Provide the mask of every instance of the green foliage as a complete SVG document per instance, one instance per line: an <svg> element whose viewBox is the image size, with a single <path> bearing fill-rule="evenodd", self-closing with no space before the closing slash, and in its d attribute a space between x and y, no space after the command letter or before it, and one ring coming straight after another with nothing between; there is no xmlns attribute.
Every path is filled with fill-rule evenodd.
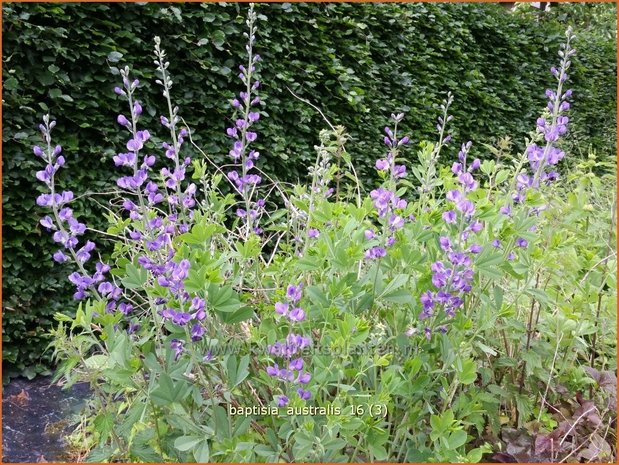
<svg viewBox="0 0 619 465"><path fill-rule="evenodd" d="M151 47L153 31L164 38L175 80L175 99L190 126L198 131L193 139L218 163L227 154L224 131L238 63L234 50L242 50L243 4L3 4L3 329L5 376L18 372L31 376L46 369L49 354L41 355L48 341L42 329L51 327L54 312L72 313L71 291L65 281L66 267L51 265L52 242L37 223L41 210L35 206L34 161L30 148L37 139L35 129L42 113L49 111L59 119L58 134L73 170L61 181L83 192L105 192L110 188L111 157L122 144L114 122L121 105L110 92L118 79L118 62L133 63L136 75L144 82L153 82ZM262 73L267 107L258 147L268 161L262 168L288 182L304 177L322 119L312 108L295 99L288 90L315 103L331 121L349 127L354 144L351 156L362 180L372 179L371 164L382 149L374 122L396 109L410 112L404 126L416 142L430 137L437 105L448 89L458 97L453 109L460 133L474 140L511 135L519 144L543 102L541 90L550 82L545 70L568 18L554 17L539 23L525 13L509 14L499 5L443 4L260 4L260 52L269 65ZM577 45L580 55L571 80L576 91L573 126L578 136L578 148L592 146L602 157L616 150L605 136L615 128L615 40L588 31ZM97 196L79 202L79 210L88 224L102 230L106 198ZM162 108L162 98L153 90L143 96L145 112L156 120L155 108ZM104 255L110 252L109 243L102 239L98 247ZM198 239L205 232L193 231Z"/></svg>
<svg viewBox="0 0 619 465"><path fill-rule="evenodd" d="M176 361L169 346L170 338L186 338L183 329L160 321L148 312L127 317L144 325L138 333L130 335L121 330L123 315L104 314L100 301L80 306L74 319L58 314L59 321L71 323L71 332L61 325L54 333L55 356L65 361L57 373L69 382L90 381L96 394L76 437L85 437L89 461L265 462L290 461L367 461L475 463L500 449L497 438L504 424L545 434L552 432L562 414L548 408L593 385L594 374L599 384L611 383L595 370L589 376L580 366L597 366L612 374L616 368L616 291L613 208L609 187L617 181L614 168L592 156L569 167L564 180L530 196L511 221L497 210L511 190L495 176L504 170L513 178L517 157L481 166L476 202L486 227L475 240L485 245L475 262L474 288L455 318L446 321L438 312L433 319L419 321L419 294L430 286L429 264L439 255L438 237L452 232L437 213L448 207L438 194L424 210L417 201L409 206L417 217L397 232L397 242L381 262L367 263L360 252L368 246L362 232L377 221L371 205L358 207L350 201L317 200L308 225L322 231L300 258L282 246L273 262L248 261L226 237L225 227L213 228L207 215L200 215L190 233L175 237L178 254L200 272L202 284L189 291L206 299L208 336L202 341L185 344L186 352ZM311 334L317 347L305 361L312 374L312 400L305 402L291 396L290 409L276 409L276 413L230 414L230 407L274 406L274 393L286 392L263 368L273 360L263 348L288 334L289 325L273 311L273 302L281 300L286 282L308 282L301 303L309 317L299 326ZM456 182L450 170L437 167L441 195ZM142 295L164 295L149 275L137 290ZM220 318L242 305L253 308L249 314L232 323ZM447 322L448 332L426 339L423 326L437 327ZM524 212L544 201L548 208L534 219ZM514 239L525 234L532 242L528 249L514 248ZM489 244L492 237L500 237L506 248L496 253ZM325 409L325 414L294 413L310 406ZM137 275L133 265L128 264L117 275ZM606 422L612 422L614 411L599 409ZM427 143L416 154L422 162L427 155ZM213 359L202 359L206 346L213 349ZM242 261L249 270L244 274L232 265ZM241 275L246 277L247 291L239 290ZM122 249L117 247L113 258L122 263ZM224 283L222 274L234 269ZM513 250L518 256L512 260L506 259ZM186 285L197 281L189 275ZM82 362L83 354L95 352Z"/></svg>
<svg viewBox="0 0 619 465"><path fill-rule="evenodd" d="M218 137L180 148L173 123L174 162L198 151L187 177L163 193L161 203L145 201L140 187L81 197L106 200L100 235L113 238L106 259L110 272L94 274L87 296L70 315L57 311L49 348L65 386L87 381L94 392L69 443L82 445L79 452L91 462L478 462L507 445L536 436L527 458L543 462L614 458L612 425L616 423L616 223L615 168L612 158L590 149L581 159L569 151L569 133L556 140L543 128L528 132L527 149L514 156L519 144L508 136L490 143L464 144L453 166L453 147L445 143L445 127L451 133L451 94L441 108L438 142L411 143L406 136L418 115L393 114L385 131L389 154L374 149L362 124L380 121L378 105L400 104L380 92L365 101L357 62L366 57L365 70L381 70L382 64L365 53L376 44L368 40L355 63L339 61L349 52L335 49L330 58L338 82L316 77L316 90L332 92L355 131L351 135L340 125L318 132L319 145L296 151L289 159L261 156L268 182L231 192L224 172L212 177L206 168L222 159L208 148ZM271 5L274 21L292 18L304 9L333 14L339 30L381 35L384 20L405 45L413 28L453 26L453 41L474 71L485 55L469 38L518 21L531 22L536 16L522 7L514 17L478 18L483 8L475 6L351 6ZM217 27L202 38L214 59L242 28L237 6L221 6L235 30L216 23L220 17L194 5L151 10L173 24L193 16ZM544 109L544 123L561 132L566 106L562 79L558 78L552 113ZM138 169L140 129L157 126L156 110L140 115L134 109L129 126ZM257 71L266 83L260 96L273 102L282 62ZM243 175L246 168L250 104L237 112ZM176 119L158 38L155 47L170 122ZM282 140L301 145L303 128L281 122ZM152 86L131 86L127 68L120 69L129 103ZM559 75L576 68L570 66L572 32L567 30ZM266 105L264 129L271 139L278 119ZM108 61L121 66L128 49L104 51ZM466 71L471 103L485 92ZM371 15L395 10L412 21L389 23L389 17ZM167 175L154 169L143 172L159 188ZM297 172L271 177L268 172L293 162ZM563 157L560 180L544 176ZM358 163L348 147L366 152L367 163ZM367 194L376 181L366 175L374 164L381 185ZM146 151L161 145L154 129L152 140L144 140ZM256 17L252 5L246 22L252 37ZM484 100L477 113L492 114L492 100ZM398 58L389 49L381 52L391 67ZM180 72L172 91L187 92ZM54 164L53 146L48 142L43 158ZM57 203L50 206L63 238ZM532 160L533 148L542 151L543 163ZM93 263L76 263L81 273L88 273ZM272 41L276 30L266 26L260 29ZM330 68L327 59L307 74ZM484 78L493 74L491 61L484 64ZM280 37L267 54L290 39ZM307 23L320 30L320 15ZM307 174L309 182L285 182ZM251 89L252 69L242 80ZM486 129L479 118L475 138ZM275 110L286 113L283 97ZM325 111L336 113L330 102L324 102ZM578 112L570 109L569 116L578 123ZM327 32L314 43L327 44ZM468 115L455 111L467 126ZM55 193L55 177L46 184ZM46 116L44 136L52 126ZM329 55L322 49L315 62ZM395 83L383 78L382 88Z"/></svg>

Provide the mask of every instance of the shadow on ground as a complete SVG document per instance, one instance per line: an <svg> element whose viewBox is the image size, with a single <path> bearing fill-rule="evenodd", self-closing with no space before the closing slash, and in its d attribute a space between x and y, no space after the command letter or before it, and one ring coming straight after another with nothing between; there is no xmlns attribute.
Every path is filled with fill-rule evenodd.
<svg viewBox="0 0 619 465"><path fill-rule="evenodd" d="M3 387L2 400L2 463L27 462L56 462L71 461L64 438L70 432L78 414L89 394L88 384L78 384L67 390L62 390L59 386L50 384L51 377L39 377L32 380L23 378L13 379L8 385Z"/></svg>

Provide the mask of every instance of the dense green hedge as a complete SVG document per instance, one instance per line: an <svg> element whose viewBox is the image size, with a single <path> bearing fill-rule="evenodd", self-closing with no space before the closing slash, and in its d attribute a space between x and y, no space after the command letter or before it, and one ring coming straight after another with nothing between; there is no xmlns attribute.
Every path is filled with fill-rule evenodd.
<svg viewBox="0 0 619 465"><path fill-rule="evenodd" d="M38 164L29 147L39 140L35 129L42 114L48 111L59 121L55 135L63 146L70 169L62 170L62 182L78 191L104 192L114 174L111 157L121 146L114 116L124 108L111 91L119 79L112 67L129 63L144 83L153 83L152 37L159 34L170 58L175 83L174 96L188 124L198 132L196 139L217 161L223 161L228 145L223 131L230 115L228 100L237 89L236 71L244 45L244 4L67 4L3 4L3 9L3 354L7 373L24 370L31 375L46 364L44 331L56 311L71 311L70 290L65 283L67 270L50 262L51 241L37 224L42 211L33 202L40 188L33 180ZM433 138L436 108L448 90L454 91L455 137L482 141L509 135L520 145L544 103L543 91L552 80L547 70L556 60L556 51L565 27L555 16L510 12L497 4L290 4L259 4L261 18L257 48L264 59L261 72L266 113L260 125L262 162L267 170L291 181L304 175L323 122L315 110L291 96L287 88L318 105L332 122L346 125L354 139L348 148L365 179L371 176L369 164L381 151L381 129L392 110L407 111L404 127L415 141ZM585 32L577 44L579 54L572 84L575 90L573 120L579 148L591 145L602 153L615 153L614 141L616 97L615 39ZM139 90L154 130L162 100L154 84ZM99 225L101 209L94 200L84 201L79 210L91 224ZM105 196L94 197L105 204Z"/></svg>

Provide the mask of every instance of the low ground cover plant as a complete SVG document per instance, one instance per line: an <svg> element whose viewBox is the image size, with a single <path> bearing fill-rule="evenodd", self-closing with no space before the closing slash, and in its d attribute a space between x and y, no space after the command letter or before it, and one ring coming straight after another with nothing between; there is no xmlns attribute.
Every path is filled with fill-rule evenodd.
<svg viewBox="0 0 619 465"><path fill-rule="evenodd" d="M48 212L41 220L59 246L52 259L59 263L72 262L76 270L69 275L79 306L74 318L60 314L51 346L60 365L56 375L69 385L89 381L95 394L73 439L91 461L269 462L290 461L407 461L479 462L488 453L517 457L523 441L530 460L613 460L615 431L615 302L614 199L603 191L615 183L614 172L593 156L582 162L571 161L561 145L568 136L571 90L567 87L575 37L568 29L543 112L534 125L524 154L512 155L507 139L494 146L452 140L450 107L454 97L448 94L437 116L437 140L414 148L398 127L406 114L393 113L383 134L385 151L376 158L377 185L361 186L348 147L346 129L326 121L317 143L315 163L307 168L310 182L290 185L266 175L261 167L269 158L253 149L265 111L260 95L260 55L256 53L257 17L253 7L248 11L245 62L239 67L240 93L230 102L229 163L218 167L197 144L173 100L176 87L161 40L155 39L154 61L167 107L155 126L140 105L141 84L126 66L113 93L124 108L115 121L128 138L112 159L118 172L115 194L108 200L107 231L90 231L71 206L77 194L57 188L57 178L70 168L52 136L56 122L46 115L40 127L44 143L33 148L44 167L35 174L45 188L36 203ZM111 260L101 261L91 232L115 242ZM444 165L455 144L457 156Z"/></svg>

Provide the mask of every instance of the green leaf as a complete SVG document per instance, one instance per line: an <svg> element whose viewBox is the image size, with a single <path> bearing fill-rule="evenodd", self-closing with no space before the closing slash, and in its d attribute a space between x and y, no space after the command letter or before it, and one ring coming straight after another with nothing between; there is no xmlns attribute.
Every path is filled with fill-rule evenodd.
<svg viewBox="0 0 619 465"><path fill-rule="evenodd" d="M229 420L228 415L226 411L222 406L216 405L214 409L214 420L216 425L215 429L219 437L224 438L228 438L231 434Z"/></svg>
<svg viewBox="0 0 619 465"><path fill-rule="evenodd" d="M374 457L375 461L385 461L389 458L388 453L384 446L371 443L369 443L368 446L369 450Z"/></svg>
<svg viewBox="0 0 619 465"><path fill-rule="evenodd" d="M8 91L17 89L18 87L18 82L16 78L14 77L8 77L5 81L3 85L3 89Z"/></svg>
<svg viewBox="0 0 619 465"><path fill-rule="evenodd" d="M495 304L495 308L496 310L500 310L502 306L503 300L503 291L498 285L493 287L493 292Z"/></svg>
<svg viewBox="0 0 619 465"><path fill-rule="evenodd" d="M13 137L16 140L20 140L28 138L28 137L30 134L26 132L18 132L14 134Z"/></svg>
<svg viewBox="0 0 619 465"><path fill-rule="evenodd" d="M182 241L188 244L197 245L206 245L211 237L215 234L224 232L225 230L222 226L215 224L209 224L205 225L197 224L193 226L190 232L182 234L179 237Z"/></svg>
<svg viewBox="0 0 619 465"><path fill-rule="evenodd" d="M312 303L321 307L328 307L330 303L325 294L319 286L308 286L305 290L306 295Z"/></svg>
<svg viewBox="0 0 619 465"><path fill-rule="evenodd" d="M113 51L109 53L107 57L108 61L112 63L116 63L120 61L120 60L123 56L123 54L117 51Z"/></svg>
<svg viewBox="0 0 619 465"><path fill-rule="evenodd" d="M447 441L449 450L454 450L464 445L467 441L467 433L462 430L458 430L460 431L455 431L450 434Z"/></svg>
<svg viewBox="0 0 619 465"><path fill-rule="evenodd" d="M105 413L97 415L94 420L93 424L96 432L100 435L99 443L102 444L104 443L110 434L114 426L114 416L110 413Z"/></svg>
<svg viewBox="0 0 619 465"><path fill-rule="evenodd" d="M147 271L140 266L136 266L131 263L128 263L125 270L126 277L122 279L123 286L129 289L137 289L143 287L147 280Z"/></svg>
<svg viewBox="0 0 619 465"><path fill-rule="evenodd" d="M382 297L389 294L395 290L400 288L406 284L410 277L410 275L406 274L398 274L387 284L379 297L383 298Z"/></svg>
<svg viewBox="0 0 619 465"><path fill-rule="evenodd" d="M501 170L497 173L495 183L496 181L496 185L498 185L502 183L510 177L511 172L508 170Z"/></svg>
<svg viewBox="0 0 619 465"><path fill-rule="evenodd" d="M236 355L232 354L227 357L226 363L226 372L228 380L230 386L236 386L237 363L237 359Z"/></svg>
<svg viewBox="0 0 619 465"><path fill-rule="evenodd" d="M549 299L548 296L544 290L535 288L530 288L525 290L525 293L533 298L543 305L547 305L549 303Z"/></svg>
<svg viewBox="0 0 619 465"><path fill-rule="evenodd" d="M114 448L110 446L98 446L89 453L86 459L86 463L102 463L107 461L113 456L114 452Z"/></svg>
<svg viewBox="0 0 619 465"><path fill-rule="evenodd" d="M188 275L184 282L187 292L194 293L202 292L205 288L207 283L207 268L204 266L198 268L194 267L189 269Z"/></svg>
<svg viewBox="0 0 619 465"><path fill-rule="evenodd" d="M210 455L209 445L207 440L203 440L193 452L194 457L197 463L209 463Z"/></svg>
<svg viewBox="0 0 619 465"><path fill-rule="evenodd" d="M138 423L144 412L148 404L139 400L133 403L126 413L123 414L122 418L122 422L117 429L117 431L123 438L128 439L131 432Z"/></svg>
<svg viewBox="0 0 619 465"><path fill-rule="evenodd" d="M107 355L97 354L87 358L84 362L85 366L90 369L99 370L103 369L107 365L108 359Z"/></svg>
<svg viewBox="0 0 619 465"><path fill-rule="evenodd" d="M39 71L36 75L37 80L44 86L49 86L53 84L56 80L53 74L46 70L42 71Z"/></svg>
<svg viewBox="0 0 619 465"><path fill-rule="evenodd" d="M236 242L235 247L240 256L245 260L257 257L260 253L261 248L260 243L258 237L254 235L250 237L250 238L243 242Z"/></svg>
<svg viewBox="0 0 619 465"><path fill-rule="evenodd" d="M218 312L231 313L239 310L241 304L237 293L229 286L219 286L215 284L211 284L208 289L208 305Z"/></svg>
<svg viewBox="0 0 619 465"><path fill-rule="evenodd" d="M249 355L244 355L240 360L236 372L235 381L234 386L236 386L246 379L249 374L249 370L248 369L250 360Z"/></svg>
<svg viewBox="0 0 619 465"><path fill-rule="evenodd" d="M254 316L254 312L252 308L247 306L239 308L240 309L231 313L218 313L222 321L227 324L234 324L250 319Z"/></svg>
<svg viewBox="0 0 619 465"><path fill-rule="evenodd" d="M496 356L497 354L496 350L495 350L491 347L479 341L475 341L475 345L479 348L486 354L490 355L491 356Z"/></svg>
<svg viewBox="0 0 619 465"><path fill-rule="evenodd" d="M161 455L156 452L150 444L139 443L135 440L131 445L129 452L131 456L137 460L144 463L161 463L164 461Z"/></svg>
<svg viewBox="0 0 619 465"><path fill-rule="evenodd" d="M220 30L216 30L212 35L211 39L213 44L216 48L221 49L222 46L225 42L225 34L224 32Z"/></svg>
<svg viewBox="0 0 619 465"><path fill-rule="evenodd" d="M471 359L466 359L462 362L460 368L456 367L457 376L460 383L465 385L473 383L477 378L477 369L475 361Z"/></svg>
<svg viewBox="0 0 619 465"><path fill-rule="evenodd" d="M495 253L489 249L485 249L477 258L475 261L475 265L480 269L487 269L493 266L493 265L497 265L504 261L502 253Z"/></svg>
<svg viewBox="0 0 619 465"><path fill-rule="evenodd" d="M175 401L176 397L175 391L175 387L174 383L169 375L165 373L161 373L158 383L157 388L154 389L151 394L151 398L156 404L161 405L166 405L171 403Z"/></svg>
<svg viewBox="0 0 619 465"><path fill-rule="evenodd" d="M478 463L482 459L483 451L481 448L475 448L468 452L467 457L466 455L467 460L465 460L469 463Z"/></svg>
<svg viewBox="0 0 619 465"><path fill-rule="evenodd" d="M201 442L203 441L203 437L189 436L179 436L174 442L174 447L180 451L184 452L188 451L192 449Z"/></svg>
<svg viewBox="0 0 619 465"><path fill-rule="evenodd" d="M393 291L383 295L382 298L383 300L399 304L403 304L412 303L413 299L412 295L410 291L406 289L400 289Z"/></svg>
<svg viewBox="0 0 619 465"><path fill-rule="evenodd" d="M317 258L312 256L306 256L296 261L296 267L301 271L312 271L320 269L320 264Z"/></svg>

